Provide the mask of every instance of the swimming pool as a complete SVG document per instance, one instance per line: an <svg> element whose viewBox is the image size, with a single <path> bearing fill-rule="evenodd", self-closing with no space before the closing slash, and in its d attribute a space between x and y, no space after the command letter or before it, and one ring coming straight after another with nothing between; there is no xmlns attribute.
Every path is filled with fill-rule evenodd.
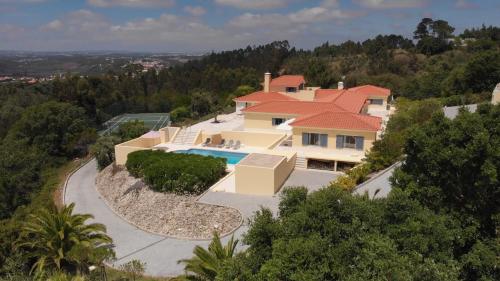
<svg viewBox="0 0 500 281"><path fill-rule="evenodd" d="M195 154L206 156L210 156L223 158L227 159L227 164L236 164L242 160L242 159L248 155L247 153L232 152L224 151L211 150L199 149L189 149L187 150L180 150L174 151L174 153Z"/></svg>

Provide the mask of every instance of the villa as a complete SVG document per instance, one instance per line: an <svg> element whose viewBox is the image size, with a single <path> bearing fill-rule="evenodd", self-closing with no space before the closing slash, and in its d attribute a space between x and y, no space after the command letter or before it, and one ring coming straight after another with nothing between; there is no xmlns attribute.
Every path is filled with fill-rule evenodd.
<svg viewBox="0 0 500 281"><path fill-rule="evenodd" d="M391 94L389 89L368 85L345 89L340 81L336 89L324 89L308 86L302 75L285 75L272 79L270 73L265 73L262 91L235 98L236 108L235 113L219 117L220 123L205 121L186 128L166 127L115 147L117 165L124 165L129 152L146 149L158 149L225 157L228 161L229 176L214 186L212 190L257 195L272 195L277 192L294 169L318 169L339 172L349 169L361 162L375 141L379 138L392 111L387 102Z"/></svg>

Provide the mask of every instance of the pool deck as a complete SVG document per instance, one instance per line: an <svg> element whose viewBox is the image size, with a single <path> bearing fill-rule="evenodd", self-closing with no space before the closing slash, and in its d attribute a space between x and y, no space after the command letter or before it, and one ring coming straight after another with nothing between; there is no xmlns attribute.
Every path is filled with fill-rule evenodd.
<svg viewBox="0 0 500 281"><path fill-rule="evenodd" d="M162 143L153 147L153 149L160 149L171 152L172 151L180 150L199 149L219 151L225 152L242 153L248 153L246 154L263 152L266 150L261 147L255 147L242 145L239 149L231 149L212 147L204 147L201 145L181 145L170 143Z"/></svg>

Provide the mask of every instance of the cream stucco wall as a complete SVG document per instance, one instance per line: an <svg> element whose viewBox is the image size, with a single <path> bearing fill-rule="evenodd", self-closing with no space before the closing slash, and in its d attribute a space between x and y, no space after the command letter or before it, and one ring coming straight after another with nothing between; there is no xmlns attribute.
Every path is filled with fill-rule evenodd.
<svg viewBox="0 0 500 281"><path fill-rule="evenodd" d="M239 140L243 145L255 147L264 147L266 148L270 146L280 139L286 135L283 133L271 133L257 132L235 131L221 131L221 137L227 141L232 140L236 141Z"/></svg>
<svg viewBox="0 0 500 281"><path fill-rule="evenodd" d="M160 136L160 141L161 143L165 143L171 141L180 129L179 127L164 127L159 130Z"/></svg>
<svg viewBox="0 0 500 281"><path fill-rule="evenodd" d="M302 144L302 133L309 133L328 134L328 146L324 149L336 149L336 139L337 135L361 136L364 137L364 151L366 152L370 150L373 145L373 143L376 139L376 132L360 131L348 130L326 129L308 128L298 127L294 127L292 131L292 147L304 147ZM344 151L349 149L340 149Z"/></svg>
<svg viewBox="0 0 500 281"><path fill-rule="evenodd" d="M372 104L368 105L368 109L373 110L373 109L378 110L386 109L387 107L387 101L388 103L387 97L383 96L370 95L369 94L368 99L381 99L383 100L383 104L382 105Z"/></svg>
<svg viewBox="0 0 500 281"><path fill-rule="evenodd" d="M160 138L138 138L116 145L115 146L115 157L117 165L125 165L127 158L128 154L136 151L143 150L149 150L154 146L160 144Z"/></svg>
<svg viewBox="0 0 500 281"><path fill-rule="evenodd" d="M297 117L297 115L282 114L276 113L277 114L265 113L259 113L249 112L244 114L244 125L245 129L273 129L272 122L272 118L280 118L291 119Z"/></svg>
<svg viewBox="0 0 500 281"><path fill-rule="evenodd" d="M290 157L284 157L283 160L273 167L267 167L249 166L237 164L235 167L235 189L236 193L244 194L272 196L279 190L292 171L295 165L296 155L294 154Z"/></svg>

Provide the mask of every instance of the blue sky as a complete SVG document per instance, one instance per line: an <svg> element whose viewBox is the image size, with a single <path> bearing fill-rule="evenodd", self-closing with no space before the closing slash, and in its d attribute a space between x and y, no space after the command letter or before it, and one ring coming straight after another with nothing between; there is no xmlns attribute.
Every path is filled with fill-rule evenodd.
<svg viewBox="0 0 500 281"><path fill-rule="evenodd" d="M224 50L270 42L276 40L289 40L293 46L308 49L327 41L336 43L348 40L364 40L378 34L400 34L410 37L418 22L423 16L446 20L460 32L465 28L483 24L500 26L500 0L0 0L0 50L29 50L52 51L77 50L113 50L171 52L201 52L215 50Z"/></svg>

